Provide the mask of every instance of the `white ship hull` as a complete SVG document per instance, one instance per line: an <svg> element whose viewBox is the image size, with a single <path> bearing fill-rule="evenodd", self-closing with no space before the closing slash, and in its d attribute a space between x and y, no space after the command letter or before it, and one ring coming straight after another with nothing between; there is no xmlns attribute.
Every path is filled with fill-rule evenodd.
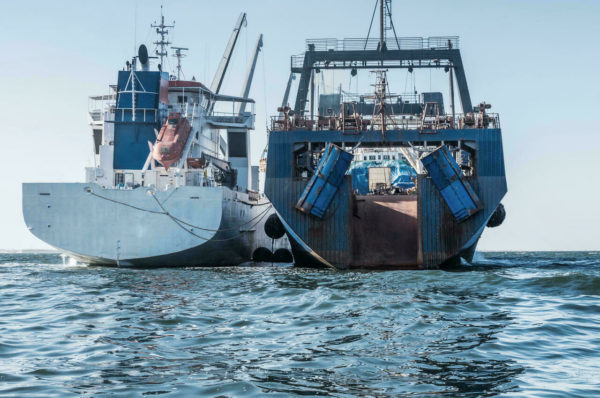
<svg viewBox="0 0 600 398"><path fill-rule="evenodd" d="M64 253L86 263L128 266L216 266L235 265L251 260L253 251L259 247L271 248L273 241L264 233L264 223L273 210L269 202L263 199L252 201L246 193L237 192L225 187L184 186L156 192L146 187L131 189L104 189L95 183L23 183L23 214L27 227L35 236ZM275 248L288 247L288 241L284 238L275 241Z"/></svg>

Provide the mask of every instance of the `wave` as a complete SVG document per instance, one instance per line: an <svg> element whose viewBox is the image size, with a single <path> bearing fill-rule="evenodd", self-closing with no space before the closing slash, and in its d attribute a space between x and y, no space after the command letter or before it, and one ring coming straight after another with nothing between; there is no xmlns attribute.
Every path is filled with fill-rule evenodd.
<svg viewBox="0 0 600 398"><path fill-rule="evenodd" d="M475 253L471 266L482 266L540 268L549 267L586 267L595 268L600 267L600 258L595 251L593 255L588 252L478 252Z"/></svg>

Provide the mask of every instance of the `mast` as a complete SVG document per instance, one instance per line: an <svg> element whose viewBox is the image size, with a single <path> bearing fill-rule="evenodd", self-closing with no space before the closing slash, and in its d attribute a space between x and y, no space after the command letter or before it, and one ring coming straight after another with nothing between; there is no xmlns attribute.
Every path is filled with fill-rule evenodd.
<svg viewBox="0 0 600 398"><path fill-rule="evenodd" d="M168 45L172 43L167 40L168 28L174 28L175 21L173 21L173 25L165 25L165 19L163 13L163 7L161 4L161 20L160 24L156 24L156 20L150 27L156 28L156 33L160 36L160 40L153 42L157 47L155 54L160 57L160 64L162 69L163 63L163 58L168 55L167 51Z"/></svg>
<svg viewBox="0 0 600 398"><path fill-rule="evenodd" d="M135 98L136 100L135 92L136 94L135 83L136 78L135 74L136 62L135 56L132 60L131 69L131 73L130 77L131 81L131 90L132 112L132 121L135 122L136 120L136 103Z"/></svg>
<svg viewBox="0 0 600 398"><path fill-rule="evenodd" d="M172 55L177 58L177 80L182 80L180 79L181 73L181 58L185 57L187 55L181 52L189 50L188 48L178 47L171 47L171 49L175 50L175 54Z"/></svg>
<svg viewBox="0 0 600 398"><path fill-rule="evenodd" d="M368 42L373 24L378 4L379 6L379 19L380 33L377 47L377 51L386 51L387 47L386 43L387 31L392 30L399 50L399 47L391 12L392 0L377 0L374 8L363 50L367 49Z"/></svg>
<svg viewBox="0 0 600 398"><path fill-rule="evenodd" d="M385 48L385 39L384 26L385 22L384 17L384 6L385 8L384 1L386 0L379 0L380 4L380 35L379 50L384 52Z"/></svg>

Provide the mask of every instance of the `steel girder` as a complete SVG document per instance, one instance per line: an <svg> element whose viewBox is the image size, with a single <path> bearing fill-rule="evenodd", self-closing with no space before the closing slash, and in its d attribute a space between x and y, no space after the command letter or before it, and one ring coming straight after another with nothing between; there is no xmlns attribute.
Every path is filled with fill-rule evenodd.
<svg viewBox="0 0 600 398"><path fill-rule="evenodd" d="M453 67L455 74L463 113L469 112L473 110L461 56L458 49L418 49L414 50L389 50L381 52L376 50L354 51L305 51L302 67L292 67L292 73L299 73L300 77L294 110L296 114L301 114L305 111L312 71L316 69L360 69L381 67L386 68L436 68Z"/></svg>

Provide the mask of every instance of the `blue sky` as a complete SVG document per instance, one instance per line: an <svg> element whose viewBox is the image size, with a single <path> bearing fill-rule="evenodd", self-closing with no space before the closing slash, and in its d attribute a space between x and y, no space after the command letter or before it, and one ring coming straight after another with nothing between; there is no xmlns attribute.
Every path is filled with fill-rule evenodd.
<svg viewBox="0 0 600 398"><path fill-rule="evenodd" d="M83 181L85 167L92 163L92 142L87 118L88 96L107 92L125 61L132 56L136 44L145 43L151 48L155 36L149 25L158 18L163 3L167 20L177 22L170 38L174 45L191 48L183 63L184 74L209 84L240 11L248 12L248 24L241 36L223 92L238 95L257 34L264 33L264 46L257 68L251 95L256 101L257 120L251 152L256 163L265 143L265 114L273 114L282 97L289 72L289 56L303 51L305 38L366 36L375 0L279 1L104 0L99 2L57 0L5 2L2 7L2 21L0 78L4 177L0 199L0 249L47 248L27 231L21 217L21 182ZM473 103L487 101L501 117L509 191L504 201L508 215L503 227L486 230L478 248L482 250L600 250L600 177L600 135L598 119L600 112L600 23L600 2L592 0L505 0L469 1L425 0L414 2L396 0L393 5L394 23L399 36L460 35L462 55ZM367 89L370 80L366 71L350 82L347 71L323 75L327 87ZM415 81L418 91L433 89L448 90L444 72L417 71ZM392 91L403 92L407 84L405 71L389 77Z"/></svg>

